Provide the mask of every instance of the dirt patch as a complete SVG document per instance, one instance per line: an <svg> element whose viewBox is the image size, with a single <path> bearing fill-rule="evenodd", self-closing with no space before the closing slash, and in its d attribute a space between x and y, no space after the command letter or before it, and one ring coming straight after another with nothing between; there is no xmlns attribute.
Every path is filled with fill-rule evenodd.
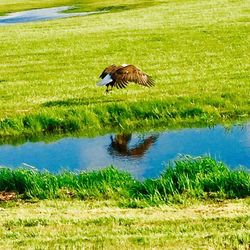
<svg viewBox="0 0 250 250"><path fill-rule="evenodd" d="M8 201L16 199L17 195L15 192L11 192L1 191L0 194L0 201Z"/></svg>

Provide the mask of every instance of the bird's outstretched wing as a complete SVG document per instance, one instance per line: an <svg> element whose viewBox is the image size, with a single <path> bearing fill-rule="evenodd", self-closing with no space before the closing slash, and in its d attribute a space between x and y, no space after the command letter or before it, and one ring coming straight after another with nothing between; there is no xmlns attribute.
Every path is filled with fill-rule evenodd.
<svg viewBox="0 0 250 250"><path fill-rule="evenodd" d="M109 74L117 68L119 68L115 65L111 65L107 67L103 70L103 71L99 77L103 79L107 74Z"/></svg>
<svg viewBox="0 0 250 250"><path fill-rule="evenodd" d="M148 87L154 86L154 82L152 78L148 75L144 73L139 69L136 67L132 65L129 65L124 67L120 67L113 73L115 80L116 78L115 86L118 88L125 88L129 82L132 82Z"/></svg>

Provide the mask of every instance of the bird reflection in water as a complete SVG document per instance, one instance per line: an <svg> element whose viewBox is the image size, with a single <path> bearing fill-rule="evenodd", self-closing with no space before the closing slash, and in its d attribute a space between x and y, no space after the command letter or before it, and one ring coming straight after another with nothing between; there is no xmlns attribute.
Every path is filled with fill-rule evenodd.
<svg viewBox="0 0 250 250"><path fill-rule="evenodd" d="M121 156L138 158L143 157L146 152L157 140L159 136L160 135L152 135L145 137L139 138L136 144L131 146L129 144L132 138L132 134L128 134L118 134L114 136L110 136L111 142L108 148L108 151L110 155L117 156Z"/></svg>

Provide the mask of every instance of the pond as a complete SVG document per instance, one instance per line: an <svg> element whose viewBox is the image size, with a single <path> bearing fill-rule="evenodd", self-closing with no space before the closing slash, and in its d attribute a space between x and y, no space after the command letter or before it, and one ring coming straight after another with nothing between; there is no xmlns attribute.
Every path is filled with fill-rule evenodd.
<svg viewBox="0 0 250 250"><path fill-rule="evenodd" d="M30 167L34 167L40 170L46 169L51 172L57 172L65 169L74 171L81 170L96 170L107 166L111 164L122 170L129 171L135 177L139 179L157 177L162 171L167 163L177 158L180 154L185 155L198 156L209 155L217 160L225 162L233 169L242 165L250 169L250 123L243 126L235 126L230 129L226 129L221 126L217 126L212 128L186 129L153 133L135 134L131 133L123 134L111 134L94 138L65 138L52 143L36 142L27 142L20 146L6 145L0 146L0 165L14 168L19 166Z"/></svg>
<svg viewBox="0 0 250 250"><path fill-rule="evenodd" d="M70 9L73 7L67 6L63 6L61 7L48 8L40 9L36 9L32 10L13 13L10 14L6 16L0 17L0 25L4 25L21 23L38 21L42 21L55 19L62 18L77 16L84 16L92 14L99 13L100 12L92 12L72 13L66 13L62 12Z"/></svg>

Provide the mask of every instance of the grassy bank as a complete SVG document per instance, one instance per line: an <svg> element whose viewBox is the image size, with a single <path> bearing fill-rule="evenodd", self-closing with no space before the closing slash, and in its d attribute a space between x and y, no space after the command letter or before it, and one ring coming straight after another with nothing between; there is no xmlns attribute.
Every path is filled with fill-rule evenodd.
<svg viewBox="0 0 250 250"><path fill-rule="evenodd" d="M71 6L75 7L71 11L75 12L94 11L108 11L113 12L145 7L154 5L161 2L157 0L153 2L148 0L139 0L135 1L129 0L118 1L106 0L99 1L93 0L45 0L41 1L33 0L12 0L11 2L8 0L1 0L0 7L0 15L3 15L7 13L15 12L32 9L45 8L63 6Z"/></svg>
<svg viewBox="0 0 250 250"><path fill-rule="evenodd" d="M79 249L85 248L104 249L167 249L202 249L248 249L250 240L250 209L250 174L243 170L230 170L222 163L217 162L209 158L186 158L168 166L159 178L140 181L135 180L131 175L111 167L99 171L77 173L67 172L55 175L50 173L24 169L11 170L7 169L0 169L0 191L4 190L10 197L17 193L17 198L13 201L0 202L0 249L24 249L28 248L45 249L70 248Z"/></svg>
<svg viewBox="0 0 250 250"><path fill-rule="evenodd" d="M68 172L56 175L28 170L16 170L0 169L0 190L19 192L17 201L0 202L0 249L12 249L41 248L46 249L69 248L80 249L84 248L107 249L167 249L185 249L189 248L234 249L248 249L250 237L249 229L250 212L250 174L242 170L230 170L224 165L209 158L199 158L182 160L168 167L160 177L139 182L126 173L111 167L98 171L87 173L72 173Z"/></svg>
<svg viewBox="0 0 250 250"><path fill-rule="evenodd" d="M77 2L78 11L86 8L90 10L108 8L113 10L109 13L43 22L6 26L0 26L0 136L27 135L46 132L75 132L90 133L95 130L101 133L105 130L142 129L214 124L246 119L250 117L249 100L250 84L248 75L249 65L247 54L249 47L247 36L247 16L249 5L247 1L154 1L154 6L145 1L138 1L135 7L131 1L98 1ZM105 66L112 63L131 63L140 67L155 79L156 87L148 89L132 85L123 90L116 90L110 95L104 95L104 89L96 87L97 78ZM36 7L48 7L74 3L74 1L29 1L28 6L22 1L15 1L11 4L1 1L0 12L5 12Z"/></svg>
<svg viewBox="0 0 250 250"><path fill-rule="evenodd" d="M35 203L7 203L5 207L1 203L0 214L0 249L103 249L243 249L248 249L250 240L249 236L250 226L250 212L249 214L250 202L249 198L244 200L227 201L218 203L198 204L192 205L188 207L178 206L163 206L155 208L133 209L123 209L111 206L103 203L80 201L55 201L48 200Z"/></svg>
<svg viewBox="0 0 250 250"><path fill-rule="evenodd" d="M185 203L194 200L227 199L234 198L242 198L250 195L250 177L249 173L242 170L230 170L227 166L208 157L198 158L191 158L187 157L179 160L169 165L159 178L153 179L147 179L143 181L139 181L133 178L129 173L120 171L113 167L109 167L99 171L75 173L71 172L65 172L58 174L54 174L47 172L39 172L34 170L22 169L13 170L5 168L0 169L0 191L14 191L23 199L44 199L67 198L74 198L87 200L91 199L98 200L110 200L116 203L116 205L128 207L142 207L146 206L176 203Z"/></svg>

